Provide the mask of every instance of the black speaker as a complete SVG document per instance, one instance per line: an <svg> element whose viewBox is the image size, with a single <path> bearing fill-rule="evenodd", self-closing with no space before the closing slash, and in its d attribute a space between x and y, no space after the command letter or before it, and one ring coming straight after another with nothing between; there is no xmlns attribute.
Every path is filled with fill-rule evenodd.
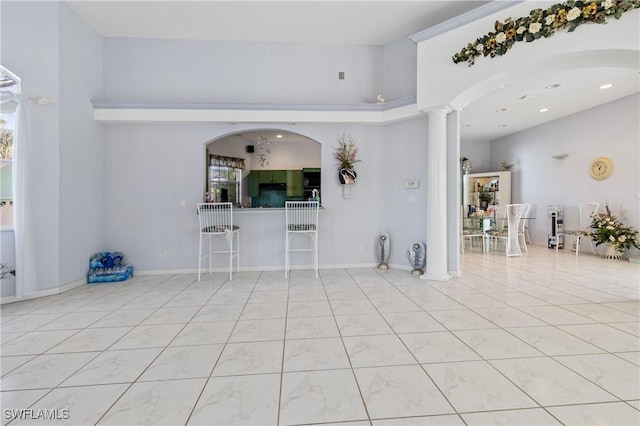
<svg viewBox="0 0 640 426"><path fill-rule="evenodd" d="M246 152L249 153L254 153L254 145L247 145L246 148Z"/></svg>

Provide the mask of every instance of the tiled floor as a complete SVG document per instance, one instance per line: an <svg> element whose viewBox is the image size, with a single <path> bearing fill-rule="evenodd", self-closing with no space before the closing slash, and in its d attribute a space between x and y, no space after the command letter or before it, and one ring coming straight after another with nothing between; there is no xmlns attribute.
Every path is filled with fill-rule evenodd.
<svg viewBox="0 0 640 426"><path fill-rule="evenodd" d="M222 272L197 283L194 275L144 276L120 283L83 286L65 294L1 306L2 356L2 424L281 424L346 423L354 425L571 424L640 424L640 270L637 264L556 252L533 246L524 257L507 259L499 254L466 253L463 257L463 276L445 283L420 280L403 271L370 269L322 270L320 280L310 271L294 271L286 281L282 272L241 272L230 283ZM11 409L33 409L14 421ZM69 419L42 419L52 415Z"/></svg>

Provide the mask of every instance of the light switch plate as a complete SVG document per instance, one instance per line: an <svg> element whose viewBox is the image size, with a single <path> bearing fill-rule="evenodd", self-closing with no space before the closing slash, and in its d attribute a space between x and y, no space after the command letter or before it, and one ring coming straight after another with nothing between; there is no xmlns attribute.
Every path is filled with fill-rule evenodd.
<svg viewBox="0 0 640 426"><path fill-rule="evenodd" d="M405 183L405 188L408 189L415 189L419 188L419 181L417 180L406 180Z"/></svg>

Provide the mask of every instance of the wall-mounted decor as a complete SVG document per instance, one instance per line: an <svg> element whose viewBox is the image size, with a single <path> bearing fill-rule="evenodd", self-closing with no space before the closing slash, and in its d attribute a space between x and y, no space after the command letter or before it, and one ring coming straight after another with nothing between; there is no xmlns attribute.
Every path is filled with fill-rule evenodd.
<svg viewBox="0 0 640 426"><path fill-rule="evenodd" d="M640 8L640 0L614 0L592 1L571 1L555 4L545 9L535 9L530 11L529 15L515 19L507 18L504 22L496 21L494 25L494 31L482 36L471 42L452 57L453 63L467 62L469 66L473 66L477 57L484 56L492 57L504 55L517 41L532 42L538 39L551 37L558 30L565 29L569 32L573 32L580 24L588 23L605 24L609 18L621 19L622 14L635 8Z"/></svg>
<svg viewBox="0 0 640 426"><path fill-rule="evenodd" d="M355 183L357 179L357 174L354 168L354 163L361 161L357 159L358 148L355 146L355 142L351 135L344 133L338 138L338 146L334 148L334 158L339 164L338 178L343 187L343 197L346 199L350 197L350 189L349 187Z"/></svg>

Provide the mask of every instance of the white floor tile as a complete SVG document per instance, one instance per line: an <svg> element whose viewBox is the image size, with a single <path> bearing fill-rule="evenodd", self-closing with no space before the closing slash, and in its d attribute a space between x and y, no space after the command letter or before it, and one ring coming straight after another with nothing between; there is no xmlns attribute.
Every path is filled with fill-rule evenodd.
<svg viewBox="0 0 640 426"><path fill-rule="evenodd" d="M62 353L77 352L104 351L130 331L133 327L111 327L113 328L89 329L82 330L47 351L47 353Z"/></svg>
<svg viewBox="0 0 640 426"><path fill-rule="evenodd" d="M54 389L43 398L33 405L32 410L57 410L58 420L48 419L46 424L57 425L72 425L95 424L107 410L128 388L128 384L116 384L109 385L74 387L67 387ZM11 424L19 424L42 425L44 420L38 418L14 422ZM64 409L69 417L65 419Z"/></svg>
<svg viewBox="0 0 640 426"><path fill-rule="evenodd" d="M39 356L17 368L2 378L2 390L13 390L47 388L52 388L59 385L66 379L95 357L97 353L86 353L54 354Z"/></svg>
<svg viewBox="0 0 640 426"><path fill-rule="evenodd" d="M581 405L573 405L561 407L551 407L547 409L556 417L565 424L576 425L636 425L640 424L640 412L621 402Z"/></svg>
<svg viewBox="0 0 640 426"><path fill-rule="evenodd" d="M491 329L487 330L465 330L455 331L454 334L473 350L485 359L515 358L543 356L543 354L531 346L516 337L501 329Z"/></svg>
<svg viewBox="0 0 640 426"><path fill-rule="evenodd" d="M591 325L582 325L562 326L561 329L590 343L607 351L614 352L636 351L640 350L640 337L634 336L603 324L595 324Z"/></svg>
<svg viewBox="0 0 640 426"><path fill-rule="evenodd" d="M280 424L287 425L310 423L335 422L341 422L367 419L367 415L351 369L344 370L336 370L284 373L282 380L282 393L280 407Z"/></svg>
<svg viewBox="0 0 640 426"><path fill-rule="evenodd" d="M403 365L417 364L415 359L405 347L400 339L394 335L377 335L375 336L367 336L345 337L344 343L353 368L364 367Z"/></svg>
<svg viewBox="0 0 640 426"><path fill-rule="evenodd" d="M550 358L526 358L520 359L491 361L491 363L514 383L539 403L544 406L555 405L574 404L611 401L617 398Z"/></svg>
<svg viewBox="0 0 640 426"><path fill-rule="evenodd" d="M380 420L373 419L371 423L375 426L461 426L465 424L458 415L438 415L440 416L417 417L408 417Z"/></svg>
<svg viewBox="0 0 640 426"><path fill-rule="evenodd" d="M229 340L231 342L249 342L254 341L283 340L285 333L285 318L280 319L250 320L238 321L233 331Z"/></svg>
<svg viewBox="0 0 640 426"><path fill-rule="evenodd" d="M445 329L442 325L431 316L424 312L400 312L396 313L383 313L382 315L391 327L396 333L418 333L440 331L444 331Z"/></svg>
<svg viewBox="0 0 640 426"><path fill-rule="evenodd" d="M561 425L558 421L545 410L538 408L533 409L501 411L495 411L480 413L473 413L461 414L467 425L513 425L528 426L551 425Z"/></svg>
<svg viewBox="0 0 640 426"><path fill-rule="evenodd" d="M164 347L168 345L184 326L181 324L165 324L163 325L140 325L136 327L112 346L111 349L132 349L145 348Z"/></svg>
<svg viewBox="0 0 640 426"><path fill-rule="evenodd" d="M206 344L221 344L226 343L235 324L233 321L216 321L218 322L195 323L188 323L180 332L171 343L171 346L201 345Z"/></svg>
<svg viewBox="0 0 640 426"><path fill-rule="evenodd" d="M603 352L601 349L586 342L558 328L549 326L543 327L510 328L506 330L547 355L561 355L584 354L599 353Z"/></svg>
<svg viewBox="0 0 640 426"><path fill-rule="evenodd" d="M640 399L640 367L610 354L597 354L595 355L586 355L566 356L556 357L555 359L567 367L600 386L609 392L624 400L631 400Z"/></svg>
<svg viewBox="0 0 640 426"><path fill-rule="evenodd" d="M381 418L405 416L419 416L454 413L453 409L431 380L419 366L395 366L391 367L358 368L354 370L369 413L372 418Z"/></svg>
<svg viewBox="0 0 640 426"><path fill-rule="evenodd" d="M280 387L280 375L271 374L267 375L236 376L228 377L212 377L207 384L189 420L188 425L276 425L278 417L278 399Z"/></svg>
<svg viewBox="0 0 640 426"><path fill-rule="evenodd" d="M292 339L318 338L329 337L338 337L339 333L334 316L322 316L320 317L308 317L288 318L286 326L286 339Z"/></svg>
<svg viewBox="0 0 640 426"><path fill-rule="evenodd" d="M65 386L77 386L99 384L121 383L132 382L136 380L140 375L152 362L160 352L160 349L155 348L151 349L119 350L107 351L102 353L66 380L63 384ZM67 356L84 354L63 354Z"/></svg>
<svg viewBox="0 0 640 426"><path fill-rule="evenodd" d="M408 348L414 355L420 363L432 363L479 360L481 358L451 332L435 332L433 333L405 334L400 335L400 337Z"/></svg>
<svg viewBox="0 0 640 426"><path fill-rule="evenodd" d="M207 378L211 373L214 365L223 349L223 345L206 345L192 346L170 347L166 348L150 366L145 371L139 380L144 381L177 379L196 378Z"/></svg>
<svg viewBox="0 0 640 426"><path fill-rule="evenodd" d="M434 364L423 365L427 372L458 412L498 410L538 407L536 403L486 362L480 361Z"/></svg>
<svg viewBox="0 0 640 426"><path fill-rule="evenodd" d="M204 386L206 379L186 379L165 381L134 383L115 404L102 418L98 424L123 425L162 424L184 424L191 412L193 405L184 403L184 401L193 401L197 398Z"/></svg>
<svg viewBox="0 0 640 426"><path fill-rule="evenodd" d="M361 315L350 315L336 316L336 320L342 336L372 335L379 334L392 334L393 332L384 319L380 314L363 314Z"/></svg>
<svg viewBox="0 0 640 426"><path fill-rule="evenodd" d="M351 368L345 350L341 338L323 338L321 339L312 339L288 340L285 342L284 363L284 372Z"/></svg>
<svg viewBox="0 0 640 426"><path fill-rule="evenodd" d="M283 352L283 341L266 341L260 342L230 343L226 345L213 371L213 376L278 373L281 372Z"/></svg>
<svg viewBox="0 0 640 426"><path fill-rule="evenodd" d="M470 310L465 309L463 310L457 310L435 311L429 313L445 327L450 330L460 330L483 329L496 328L497 326Z"/></svg>

